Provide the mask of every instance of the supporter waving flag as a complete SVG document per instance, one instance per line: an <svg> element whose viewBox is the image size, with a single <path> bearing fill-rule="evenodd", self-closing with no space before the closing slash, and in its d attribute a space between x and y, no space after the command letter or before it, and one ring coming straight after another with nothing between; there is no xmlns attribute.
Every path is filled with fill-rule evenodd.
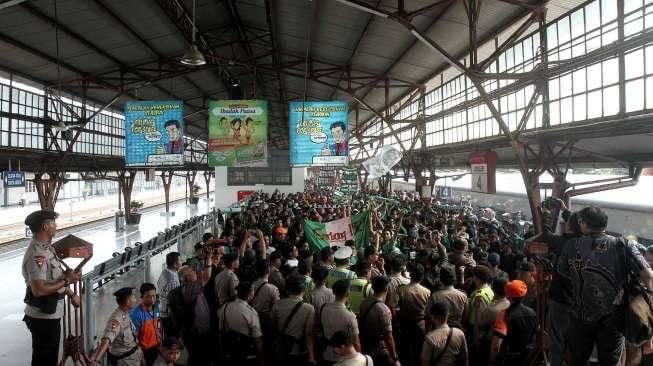
<svg viewBox="0 0 653 366"><path fill-rule="evenodd" d="M336 246L342 246L346 240L354 240L357 248L363 248L369 244L370 234L370 229L369 225L370 211L364 211L353 216L324 223L305 219L304 222L306 238L312 249L318 251L325 247Z"/></svg>

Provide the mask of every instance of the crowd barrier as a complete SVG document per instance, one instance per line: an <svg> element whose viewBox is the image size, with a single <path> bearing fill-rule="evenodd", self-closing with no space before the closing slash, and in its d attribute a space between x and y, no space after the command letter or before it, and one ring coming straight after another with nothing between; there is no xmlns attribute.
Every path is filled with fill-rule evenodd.
<svg viewBox="0 0 653 366"><path fill-rule="evenodd" d="M195 216L177 225L172 226L148 241L135 243L134 248L127 248L121 253L114 253L112 258L98 265L90 272L83 275L84 289L83 299L85 311L84 328L86 350L94 350L100 342L110 315L115 309L117 305L113 293L123 287L134 287L138 289L143 282L157 283L158 278L165 266L165 258L168 253L175 251L180 252L183 261L191 257L194 251L194 245L201 240L203 234L210 230L218 235L218 212L214 211L206 215Z"/></svg>

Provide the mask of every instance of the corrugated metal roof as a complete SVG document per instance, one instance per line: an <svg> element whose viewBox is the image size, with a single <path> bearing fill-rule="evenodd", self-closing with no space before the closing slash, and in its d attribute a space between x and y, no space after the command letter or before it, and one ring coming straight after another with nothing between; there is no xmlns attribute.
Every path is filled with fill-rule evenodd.
<svg viewBox="0 0 653 366"><path fill-rule="evenodd" d="M351 65L353 76L366 77L387 72L387 76L418 83L446 65L446 61L419 42L404 27L393 21L380 18L331 0L270 0L279 62L302 60L306 54L308 33L312 29L310 54L313 69ZM58 0L58 17L61 24L73 30L110 56L104 55L61 31L59 47L62 62L88 73L118 69L117 61L131 66L137 64L157 68L157 54L167 58L179 58L188 46L188 42L157 1L103 0L90 1ZM270 48L265 0L198 0L197 5L197 28L213 46L216 56L244 60L248 58L248 50L239 43L224 44L227 40L238 40L242 35L235 27L238 22L229 5L230 1L235 5L247 39L259 38L252 46L252 53L257 59L259 81L256 85L256 97L270 100L270 109L276 115L283 116L285 105L279 103L278 84L271 55L266 55ZM42 0L4 9L0 13L0 64L52 83L57 77L56 65L40 57L2 42L2 36L11 37L51 57L57 56L53 25L29 12L30 6L53 18L53 0ZM467 18L461 1L449 6L443 5L412 19L415 26L439 43L452 55L461 55L468 46ZM171 99L170 92L193 104L201 107L204 97L225 99L228 95L216 68L158 82L139 91L138 98ZM521 12L519 7L496 1L484 1L478 25L478 38L484 38L496 31L497 26L515 18ZM305 86L304 66L301 62L291 71L282 71L281 79L286 100L302 98ZM315 81L308 81L308 99L350 99L345 91ZM225 65L228 72L239 79L247 97L253 97L253 69L234 65ZM385 95L383 88L363 88L355 92L374 108L380 110L384 107ZM549 2L548 18L556 17L579 4L581 0L554 0ZM348 83L341 81L342 71L320 79L344 90ZM433 0L406 0L406 11L413 11L432 4ZM397 0L366 0L372 7L378 3L387 11L396 11ZM409 92L409 87L392 87L388 93L391 101ZM112 98L112 92L94 90L88 94L103 101ZM127 29L108 14L98 3L113 11L131 30ZM193 0L175 0L191 13ZM203 126L204 114L196 114L191 119L197 126ZM74 74L64 66L61 75L69 79ZM361 121L371 116L371 112L360 110ZM278 126L285 126L287 121L278 121ZM147 42L154 52L150 50L142 42ZM155 89L154 85L169 92ZM188 107L187 114L195 110Z"/></svg>

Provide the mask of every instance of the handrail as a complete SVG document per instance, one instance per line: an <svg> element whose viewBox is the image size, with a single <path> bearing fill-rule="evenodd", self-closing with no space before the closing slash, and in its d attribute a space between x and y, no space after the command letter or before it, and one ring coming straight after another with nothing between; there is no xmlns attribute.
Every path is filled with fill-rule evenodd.
<svg viewBox="0 0 653 366"><path fill-rule="evenodd" d="M85 345L87 350L92 350L94 346L94 338L96 329L94 329L96 316L94 306L95 299L93 295L106 284L118 278L120 274L127 272L131 268L145 263L145 268L149 271L149 262L152 257L177 244L182 257L193 255L192 249L182 253L184 240L190 236L195 235L196 240L201 240L201 236L208 227L213 230L219 212L214 209L211 213L195 216L162 231L152 238L144 242L137 242L133 248L129 247L117 255L95 266L93 270L83 275L83 290L86 312L84 320Z"/></svg>

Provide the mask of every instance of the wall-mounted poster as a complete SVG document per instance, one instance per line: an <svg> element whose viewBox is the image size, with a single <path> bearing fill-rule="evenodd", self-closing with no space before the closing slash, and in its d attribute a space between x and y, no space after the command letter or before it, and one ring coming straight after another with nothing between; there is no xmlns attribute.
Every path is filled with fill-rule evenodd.
<svg viewBox="0 0 653 366"><path fill-rule="evenodd" d="M348 142L349 138L348 123L348 103L340 101L314 102L290 102L290 164L294 166L310 166L347 165L349 160Z"/></svg>
<svg viewBox="0 0 653 366"><path fill-rule="evenodd" d="M257 100L223 100L209 102L209 129L208 162L209 166L254 166L263 167L267 166L267 144L268 110L267 101Z"/></svg>
<svg viewBox="0 0 653 366"><path fill-rule="evenodd" d="M135 101L126 103L125 108L125 160L126 166L153 166L184 165L183 117L183 101Z"/></svg>

